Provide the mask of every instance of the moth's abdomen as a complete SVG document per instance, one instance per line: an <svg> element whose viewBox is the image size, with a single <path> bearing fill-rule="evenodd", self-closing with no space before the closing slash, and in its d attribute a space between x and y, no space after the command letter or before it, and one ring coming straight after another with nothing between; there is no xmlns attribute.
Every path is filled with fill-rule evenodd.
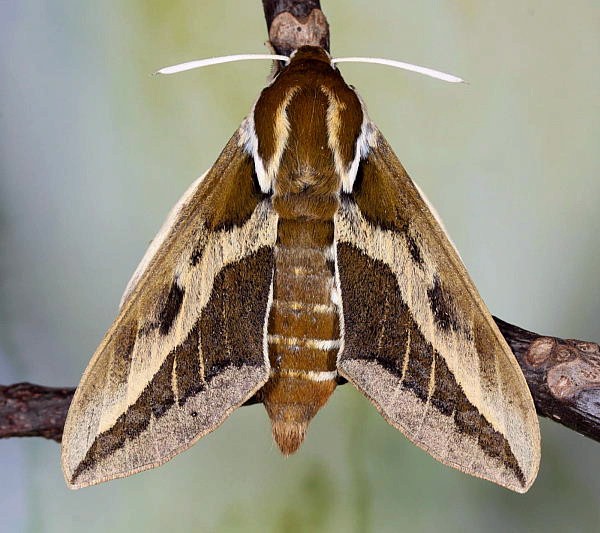
<svg viewBox="0 0 600 533"><path fill-rule="evenodd" d="M336 385L336 361L340 343L340 329L338 308L331 297L336 292L334 259L332 250L333 240L333 220L308 221L304 219L289 220L279 219L278 240L275 252L275 271L273 291L273 302L270 312L268 326L268 340L271 375L263 390L263 401L272 422L273 436L282 452L287 455L295 452L302 442L308 423L333 392Z"/></svg>

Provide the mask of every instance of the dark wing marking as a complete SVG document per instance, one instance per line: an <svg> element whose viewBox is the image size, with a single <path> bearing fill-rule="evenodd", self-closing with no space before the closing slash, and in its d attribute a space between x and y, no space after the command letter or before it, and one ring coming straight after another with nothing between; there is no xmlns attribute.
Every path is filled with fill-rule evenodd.
<svg viewBox="0 0 600 533"><path fill-rule="evenodd" d="M276 239L277 218L268 199L261 194L254 180L252 159L241 149L237 133L203 180L187 193L158 238L158 244L144 260L129 285L119 314L85 371L70 408L63 437L63 468L67 482L73 489L124 476L162 464L220 425L231 412L254 394L268 380L269 370L266 343L266 328L273 269L273 245Z"/></svg>
<svg viewBox="0 0 600 533"><path fill-rule="evenodd" d="M375 405L389 422L403 432L408 438L445 464L521 492L527 490L537 475L540 451L537 417L527 385L513 356L480 298L457 253L424 200L381 135L377 134L376 145L362 164L353 193L345 197L336 219L337 262L343 309L344 346L338 360L340 374L356 385Z"/></svg>

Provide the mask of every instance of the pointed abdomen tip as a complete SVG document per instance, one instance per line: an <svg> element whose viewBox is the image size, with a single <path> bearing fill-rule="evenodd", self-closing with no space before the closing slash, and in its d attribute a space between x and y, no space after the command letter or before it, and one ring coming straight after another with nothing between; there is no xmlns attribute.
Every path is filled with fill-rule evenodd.
<svg viewBox="0 0 600 533"><path fill-rule="evenodd" d="M272 431L273 437L283 455L287 456L296 452L304 440L307 426L307 422L279 421L273 421L272 426Z"/></svg>

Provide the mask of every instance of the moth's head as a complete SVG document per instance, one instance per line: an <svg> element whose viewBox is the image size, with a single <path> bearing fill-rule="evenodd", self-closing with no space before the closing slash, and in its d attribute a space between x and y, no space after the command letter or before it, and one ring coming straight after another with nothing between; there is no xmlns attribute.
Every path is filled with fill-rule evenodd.
<svg viewBox="0 0 600 533"><path fill-rule="evenodd" d="M303 46L297 49L291 54L288 66L297 65L306 62L316 61L325 63L331 65L331 56L327 51L320 47L306 45L308 46Z"/></svg>
<svg viewBox="0 0 600 533"><path fill-rule="evenodd" d="M291 73L299 73L308 71L325 73L337 70L333 65L331 56L326 50L318 46L308 45L304 45L293 51L286 61L277 60L273 62L273 68L269 80L271 83L282 75L287 77Z"/></svg>

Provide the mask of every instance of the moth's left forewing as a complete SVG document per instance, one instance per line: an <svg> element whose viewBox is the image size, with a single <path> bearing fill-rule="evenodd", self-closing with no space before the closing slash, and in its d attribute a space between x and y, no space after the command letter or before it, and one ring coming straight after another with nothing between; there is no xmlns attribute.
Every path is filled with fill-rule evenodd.
<svg viewBox="0 0 600 533"><path fill-rule="evenodd" d="M338 370L371 400L389 422L403 432L408 438L445 464L520 492L527 490L537 475L540 453L539 428L534 406L527 385L514 357L477 292L456 251L436 217L380 133L373 129L367 156L361 163L352 192L343 196L342 205L335 219L335 232L337 247L337 275L343 304L343 346L338 359Z"/></svg>
<svg viewBox="0 0 600 533"><path fill-rule="evenodd" d="M178 203L128 285L119 314L92 358L75 393L65 425L62 443L63 468L68 485L77 488L125 476L160 465L220 425L231 412L249 398L267 381L269 374L266 334L266 318L270 304L273 269L273 247L276 237L277 217L268 198L256 187L252 160L244 148L239 134L235 133L212 168Z"/></svg>

